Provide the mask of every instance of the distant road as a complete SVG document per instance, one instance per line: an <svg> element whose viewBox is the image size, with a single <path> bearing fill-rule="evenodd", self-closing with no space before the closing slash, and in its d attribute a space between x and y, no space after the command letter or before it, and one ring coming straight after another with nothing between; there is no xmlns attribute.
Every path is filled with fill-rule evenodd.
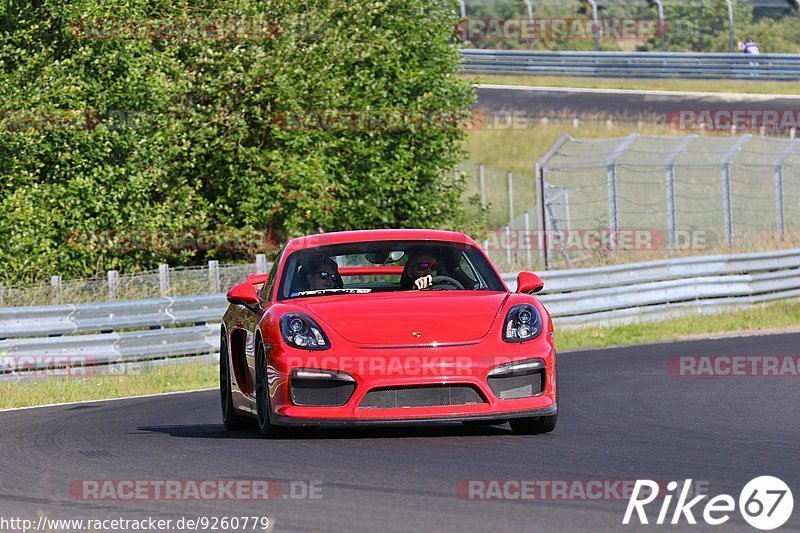
<svg viewBox="0 0 800 533"><path fill-rule="evenodd" d="M478 107L490 111L522 111L529 117L558 117L640 119L645 118L662 122L668 112L678 110L738 110L751 111L755 110L800 111L800 95L784 95L651 91L539 87L484 85L478 85Z"/></svg>

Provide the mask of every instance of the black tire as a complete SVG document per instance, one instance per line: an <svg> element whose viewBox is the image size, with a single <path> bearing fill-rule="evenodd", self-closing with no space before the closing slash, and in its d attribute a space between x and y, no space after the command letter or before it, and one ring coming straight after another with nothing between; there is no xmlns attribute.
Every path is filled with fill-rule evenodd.
<svg viewBox="0 0 800 533"><path fill-rule="evenodd" d="M522 418L513 419L509 420L511 428L515 433L529 435L547 433L551 432L556 428L558 413L554 415L538 417ZM556 406L560 405L558 401L559 397L560 388L558 384L558 374L556 371Z"/></svg>
<svg viewBox="0 0 800 533"><path fill-rule="evenodd" d="M220 344L220 394L223 422L226 429L231 430L239 430L249 428L252 424L250 419L237 413L234 407L232 398L231 379L228 348L226 335L223 331Z"/></svg>
<svg viewBox="0 0 800 533"><path fill-rule="evenodd" d="M547 433L552 431L555 429L558 415L535 417L510 419L510 425L514 433L528 435Z"/></svg>
<svg viewBox="0 0 800 533"><path fill-rule="evenodd" d="M270 404L268 380L266 366L266 362L263 345L259 339L256 345L256 378L255 389L257 420L258 429L262 436L266 438L277 438L286 436L286 431L284 427L273 425L270 420L270 414L271 408Z"/></svg>

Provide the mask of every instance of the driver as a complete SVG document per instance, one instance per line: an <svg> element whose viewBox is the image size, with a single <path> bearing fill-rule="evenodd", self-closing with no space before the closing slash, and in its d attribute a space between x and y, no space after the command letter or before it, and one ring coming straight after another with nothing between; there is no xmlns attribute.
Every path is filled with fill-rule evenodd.
<svg viewBox="0 0 800 533"><path fill-rule="evenodd" d="M431 285L434 276L438 275L438 262L436 258L432 253L425 251L412 251L401 276L401 290L424 289Z"/></svg>
<svg viewBox="0 0 800 533"><path fill-rule="evenodd" d="M306 272L306 279L310 290L321 290L337 288L342 288L343 285L341 276L339 273L337 263L328 257L324 256L316 256L309 262L305 268Z"/></svg>

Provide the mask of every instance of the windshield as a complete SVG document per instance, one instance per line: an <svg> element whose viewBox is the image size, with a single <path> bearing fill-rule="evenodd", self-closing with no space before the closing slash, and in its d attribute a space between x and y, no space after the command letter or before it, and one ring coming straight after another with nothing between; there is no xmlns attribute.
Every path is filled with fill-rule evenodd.
<svg viewBox="0 0 800 533"><path fill-rule="evenodd" d="M285 264L278 299L283 299L334 294L363 294L376 292L416 291L421 285L426 290L466 290L505 291L503 284L483 254L473 246L445 242L419 241L380 241L361 243L351 243L301 250L290 255ZM421 278L428 278L422 283L415 283Z"/></svg>

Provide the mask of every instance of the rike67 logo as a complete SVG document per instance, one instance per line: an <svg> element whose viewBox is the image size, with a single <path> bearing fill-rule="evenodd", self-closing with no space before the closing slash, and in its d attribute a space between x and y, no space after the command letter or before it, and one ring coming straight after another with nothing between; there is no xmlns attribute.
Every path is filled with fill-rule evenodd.
<svg viewBox="0 0 800 533"><path fill-rule="evenodd" d="M629 500L622 524L630 524L635 512L640 524L650 524L645 508L649 504L661 498L661 506L654 524L660 525L668 523L674 525L684 523L693 524L697 523L694 513L702 513L702 518L708 525L722 525L730 519L730 513L736 510L737 504L733 496L722 494L709 499L704 506L698 505L708 496L704 494L689 499L692 483L692 479L687 479L679 491L677 481L670 481L666 487L666 494L659 494L660 485L656 481L648 480L637 480ZM781 479L770 476L760 476L749 481L742 490L738 499L738 509L745 521L753 527L762 530L773 530L786 523L793 511L793 497L790 488ZM677 500L670 517L670 508L675 495Z"/></svg>

